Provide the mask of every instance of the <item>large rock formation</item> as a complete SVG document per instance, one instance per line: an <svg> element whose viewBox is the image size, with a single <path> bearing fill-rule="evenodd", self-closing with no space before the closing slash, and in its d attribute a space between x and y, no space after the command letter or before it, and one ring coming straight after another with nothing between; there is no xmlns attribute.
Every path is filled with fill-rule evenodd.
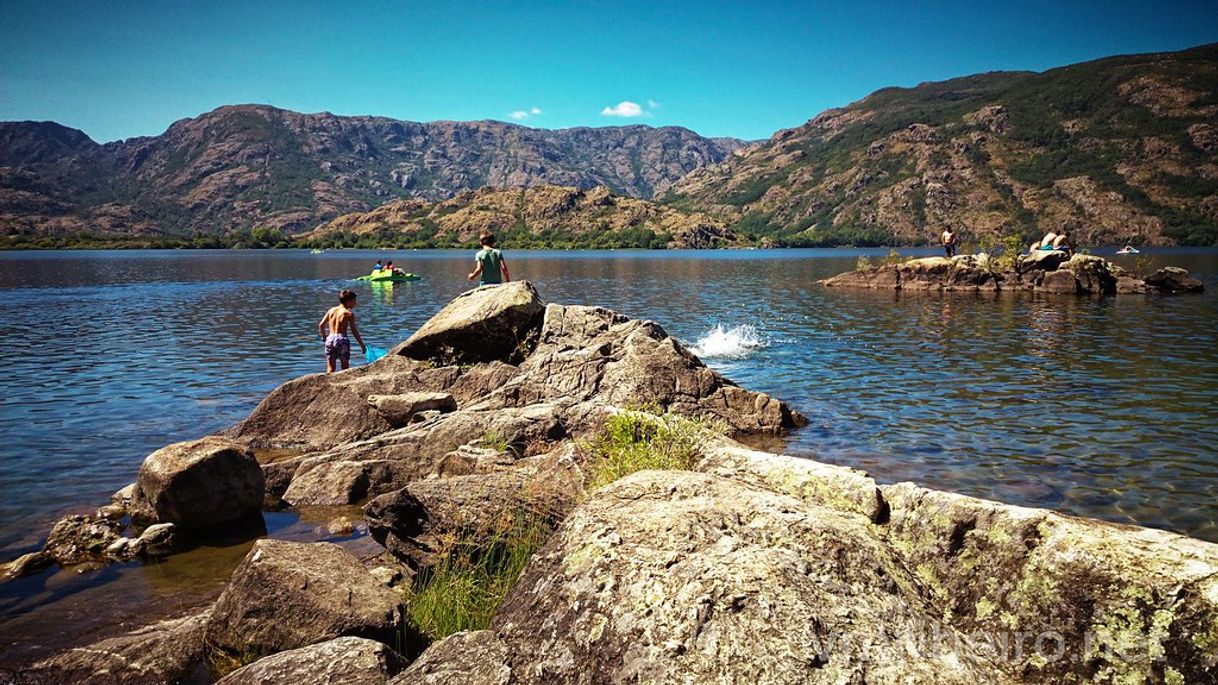
<svg viewBox="0 0 1218 685"><path fill-rule="evenodd" d="M1201 292L1205 286L1186 271L1175 267L1166 267L1145 278L1139 278L1119 266L1098 257L1053 250L1033 252L1005 267L988 255L960 255L952 258L928 257L866 267L821 281L824 286L835 287L916 291L1032 291L1052 294L1089 295Z"/></svg>
<svg viewBox="0 0 1218 685"><path fill-rule="evenodd" d="M392 645L401 625L401 598L373 578L357 559L336 545L325 543L307 544L265 539L255 544L216 603L206 626L205 639L215 663L224 670L250 663L263 656L344 636L361 637Z"/></svg>
<svg viewBox="0 0 1218 685"><path fill-rule="evenodd" d="M404 342L393 349L391 353L421 360L443 360L447 362L476 363L497 360L520 360L528 351L519 349L539 327L544 307L535 289L526 280L494 286L486 286L459 295L429 320Z"/></svg>

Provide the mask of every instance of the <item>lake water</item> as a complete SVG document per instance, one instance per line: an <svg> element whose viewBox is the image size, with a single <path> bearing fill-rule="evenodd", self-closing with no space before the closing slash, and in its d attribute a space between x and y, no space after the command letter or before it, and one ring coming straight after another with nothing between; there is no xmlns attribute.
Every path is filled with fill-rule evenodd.
<svg viewBox="0 0 1218 685"><path fill-rule="evenodd" d="M1218 250L1151 250L1153 263L1181 265L1208 283L1203 296L1089 298L832 290L814 281L853 268L857 257L880 250L508 252L507 258L514 278L531 280L546 301L605 305L632 317L654 319L738 384L783 398L812 421L785 441L786 452L864 469L884 483L904 480L1012 503L1159 527L1218 542ZM244 417L267 392L288 379L325 368L315 324L341 287L360 293L357 315L366 342L385 348L399 342L466 287L472 254L439 251L333 252L315 256L303 251L0 252L0 295L14 345L3 359L0 458L0 554L8 558L35 546L55 514L79 505L94 507L132 479L145 455L166 444L211 433ZM386 255L423 280L385 287L348 281ZM313 525L270 520L272 533L306 538ZM18 588L8 588L0 622L22 612ZM43 604L60 601L42 580ZM147 569L107 572L148 575Z"/></svg>

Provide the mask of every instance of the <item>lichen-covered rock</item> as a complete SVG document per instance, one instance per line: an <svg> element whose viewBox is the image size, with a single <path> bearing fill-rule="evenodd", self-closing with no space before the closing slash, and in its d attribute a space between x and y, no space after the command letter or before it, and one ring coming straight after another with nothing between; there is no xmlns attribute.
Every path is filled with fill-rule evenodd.
<svg viewBox="0 0 1218 685"><path fill-rule="evenodd" d="M183 528L205 528L257 514L261 510L265 485L263 471L250 451L242 445L226 438L208 437L198 440L173 444L156 451L145 459L138 474L136 500L158 522L174 523Z"/></svg>
<svg viewBox="0 0 1218 685"><path fill-rule="evenodd" d="M919 581L920 600L937 608L943 622L971 634L1020 639L1004 645L1002 668L1020 683L1104 682L1218 682L1218 546L1167 532L1064 516L1049 511L1008 505L904 484L881 486L890 508L890 522L877 530L905 567L913 570Z"/></svg>
<svg viewBox="0 0 1218 685"><path fill-rule="evenodd" d="M1063 264L1071 259L1071 254L1064 250L1034 250L1027 255L1021 258L1017 264L1017 270L1021 273L1033 270L1039 270L1048 272L1055 271Z"/></svg>
<svg viewBox="0 0 1218 685"><path fill-rule="evenodd" d="M1077 278L1073 272L1063 269L1046 273L1035 291L1053 294L1079 294L1083 291Z"/></svg>
<svg viewBox="0 0 1218 685"><path fill-rule="evenodd" d="M467 632L458 632L429 647L419 658L412 663L409 669L390 681L390 685L509 685L514 682L530 682L514 680L505 645L489 630ZM588 673L588 682L594 681L595 673Z"/></svg>
<svg viewBox="0 0 1218 685"><path fill-rule="evenodd" d="M965 647L953 653L911 650L905 640L937 622L934 608L917 601L918 582L880 542L865 517L842 513L709 474L644 471L601 489L572 513L531 563L496 615L490 631L458 635L436 645L398 679L402 684L456 670L487 675L490 683L508 673L513 683L673 682L842 683L970 683L999 681L1002 674L975 650ZM958 638L949 625L944 633Z"/></svg>
<svg viewBox="0 0 1218 685"><path fill-rule="evenodd" d="M391 354L416 359L441 359L468 362L506 361L515 355L518 348L533 334L540 323L544 307L534 287L525 280L494 286L484 286L459 295L415 332L409 339L392 350Z"/></svg>
<svg viewBox="0 0 1218 685"><path fill-rule="evenodd" d="M355 636L392 644L401 620L400 596L374 579L356 558L336 545L325 543L308 544L265 539L256 542L217 601L206 627L205 637L215 663L223 670L249 663L263 656L344 636Z"/></svg>
<svg viewBox="0 0 1218 685"><path fill-rule="evenodd" d="M309 646L282 652L266 657L231 673L218 681L216 685L363 685L383 685L407 666L406 660L384 644L358 637L342 637Z"/></svg>
<svg viewBox="0 0 1218 685"><path fill-rule="evenodd" d="M96 685L161 685L186 681L202 664L204 657L203 631L208 617L207 611L197 614L158 622L117 637L107 639L82 647L68 649L33 665L26 673L34 683L78 683Z"/></svg>

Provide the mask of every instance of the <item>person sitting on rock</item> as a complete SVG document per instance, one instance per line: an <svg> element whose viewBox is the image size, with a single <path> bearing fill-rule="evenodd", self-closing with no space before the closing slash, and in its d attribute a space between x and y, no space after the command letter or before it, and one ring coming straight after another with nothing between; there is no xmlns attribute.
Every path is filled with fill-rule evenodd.
<svg viewBox="0 0 1218 685"><path fill-rule="evenodd" d="M1038 245L1038 249L1043 250L1052 250L1055 241L1058 237L1058 235L1055 231L1051 230L1045 234L1045 235Z"/></svg>
<svg viewBox="0 0 1218 685"><path fill-rule="evenodd" d="M944 230L941 237L941 241L944 248L946 257L950 258L955 256L957 248L957 236L951 227L949 227Z"/></svg>
<svg viewBox="0 0 1218 685"><path fill-rule="evenodd" d="M1062 230L1055 238L1052 244L1052 249L1065 251L1068 254L1072 254L1073 246L1069 239L1069 232L1066 230Z"/></svg>
<svg viewBox="0 0 1218 685"><path fill-rule="evenodd" d="M475 256L475 270L467 276L468 280L479 279L479 286L493 284L505 283L510 281L510 274L506 263L500 250L495 248L495 237L490 231L483 231L479 237L479 243L482 248Z"/></svg>
<svg viewBox="0 0 1218 685"><path fill-rule="evenodd" d="M348 369L350 360L350 344L347 334L348 326L365 354L367 349L356 326L354 313L350 310L355 307L357 298L354 292L344 289L338 294L339 304L329 309L322 318L318 326L319 334L324 342L327 361L327 373L333 372L338 361L343 369Z"/></svg>

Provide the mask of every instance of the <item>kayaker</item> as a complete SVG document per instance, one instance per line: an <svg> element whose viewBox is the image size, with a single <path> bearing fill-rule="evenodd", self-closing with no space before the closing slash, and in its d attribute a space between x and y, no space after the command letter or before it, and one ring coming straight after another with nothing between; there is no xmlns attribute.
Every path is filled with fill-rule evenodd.
<svg viewBox="0 0 1218 685"><path fill-rule="evenodd" d="M388 271L390 275L395 274L405 274L401 269L394 266L392 261L388 261L385 266L384 269Z"/></svg>
<svg viewBox="0 0 1218 685"><path fill-rule="evenodd" d="M342 369L348 369L350 362L350 342L347 335L348 326L365 354L367 349L356 326L354 314L352 310L356 306L357 295L352 291L344 289L338 294L339 304L329 309L318 324L318 332L324 342L327 362L327 373L334 372L336 363L341 363Z"/></svg>
<svg viewBox="0 0 1218 685"><path fill-rule="evenodd" d="M467 279L472 281L477 278L480 286L484 285L505 283L510 281L510 274L505 260L500 250L495 248L495 237L490 231L483 231L479 237L479 242L482 249L475 256L475 270L468 275Z"/></svg>
<svg viewBox="0 0 1218 685"><path fill-rule="evenodd" d="M378 259L374 265L374 272L378 272L383 269L382 262Z"/></svg>

